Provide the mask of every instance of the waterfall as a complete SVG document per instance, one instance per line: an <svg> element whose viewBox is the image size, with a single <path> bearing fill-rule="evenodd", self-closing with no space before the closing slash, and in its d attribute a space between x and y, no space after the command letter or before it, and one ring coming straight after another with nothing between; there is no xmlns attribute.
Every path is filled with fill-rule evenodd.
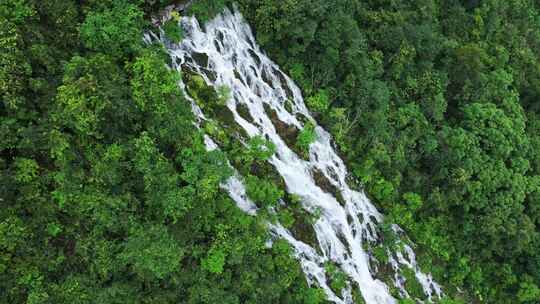
<svg viewBox="0 0 540 304"><path fill-rule="evenodd" d="M389 284L376 278L377 263L367 248L378 241L378 227L383 217L362 191L351 188L347 168L334 149L331 136L315 122L304 103L301 91L288 76L264 54L257 44L250 28L238 11L227 10L201 28L196 18L182 16L181 23L185 36L181 43L175 45L165 38L163 32L157 35L150 33L146 36L147 41L158 40L163 42L172 60L171 68L181 71L188 70L201 76L207 84L216 88L223 86L230 88L231 96L226 105L233 115L235 123L244 130L248 137L261 136L274 143L277 152L268 160L282 178L286 186L286 191L299 197L303 208L309 213L317 213L318 218L313 225L317 244L309 244L298 239L288 230L279 224L268 224L274 238L283 238L292 246L310 285L318 286L324 290L329 301L336 303L353 303L352 289L357 287L366 303L397 303L396 297L391 294ZM405 244L400 252L389 253L389 264L393 270L392 283L402 297L410 296L404 287L405 278L398 271L404 267L413 270L428 300L441 296L441 289L432 279L430 275L422 273L416 263L413 249ZM315 125L316 140L309 146L309 156L300 157L288 144L281 131L284 127L301 131L308 121ZM241 209L250 214L257 213L257 206L247 198L241 175L237 174L222 185ZM329 286L325 265L330 260L348 276L347 287L338 295ZM193 110L200 122L206 119L204 111L188 96L192 103ZM218 145L209 135L204 138L208 149L218 149ZM328 187L322 187L316 179L324 179ZM241 113L240 106L249 112L249 118ZM402 233L399 227L395 226L394 231ZM184 90L186 84L180 83ZM329 186L334 192L328 191Z"/></svg>

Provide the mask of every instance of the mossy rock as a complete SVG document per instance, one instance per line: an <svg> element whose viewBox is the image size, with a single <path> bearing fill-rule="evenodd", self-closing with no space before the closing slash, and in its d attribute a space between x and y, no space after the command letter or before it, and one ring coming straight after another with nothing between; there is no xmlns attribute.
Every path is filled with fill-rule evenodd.
<svg viewBox="0 0 540 304"><path fill-rule="evenodd" d="M240 117L241 117L245 120L253 124L255 122L249 111L248 107L244 104L240 103L236 105L236 110Z"/></svg>
<svg viewBox="0 0 540 304"><path fill-rule="evenodd" d="M287 99L284 104L285 108L288 112L292 114L293 112L293 104L291 100L289 99Z"/></svg>
<svg viewBox="0 0 540 304"><path fill-rule="evenodd" d="M192 52L192 56L191 56L196 63L200 66L203 67L207 67L208 65L208 59L209 61L208 55L204 53Z"/></svg>
<svg viewBox="0 0 540 304"><path fill-rule="evenodd" d="M293 224L289 229L295 238L309 245L321 253L318 245L318 241L312 224L311 215L301 207L300 198L293 194L287 193L284 197L285 206L279 208L283 210L287 210L293 214L294 220Z"/></svg>
<svg viewBox="0 0 540 304"><path fill-rule="evenodd" d="M280 82L286 94L287 98L293 98L293 94L292 90L288 87L287 82L285 76L282 72L275 69L273 69L274 74L277 74Z"/></svg>
<svg viewBox="0 0 540 304"><path fill-rule="evenodd" d="M366 304L366 303L361 293L361 292L357 286L356 286L352 289L352 293L353 303L356 304Z"/></svg>
<svg viewBox="0 0 540 304"><path fill-rule="evenodd" d="M219 146L223 147L229 145L231 139L229 135L215 120L206 120L205 122L204 120L202 127L205 133L217 142Z"/></svg>
<svg viewBox="0 0 540 304"><path fill-rule="evenodd" d="M251 164L249 173L257 176L261 178L265 178L270 180L274 182L277 186L283 189L286 187L285 182L282 176L277 171L273 165L266 161L258 161Z"/></svg>
<svg viewBox="0 0 540 304"><path fill-rule="evenodd" d="M207 84L203 77L186 69L184 71L184 77L186 85L187 93L193 98L195 102L201 109L206 116L211 118L218 122L219 124L226 132L230 133L229 136L247 139L248 136L244 129L236 123L233 112L226 106L227 99L229 98L228 94L230 94L229 90L224 87L214 87Z"/></svg>
<svg viewBox="0 0 540 304"><path fill-rule="evenodd" d="M306 219L307 215L305 214L301 214L294 212L295 216L295 221L293 225L290 229L294 236L299 240L309 245L315 249L321 254L319 247L318 242L315 231L311 223Z"/></svg>
<svg viewBox="0 0 540 304"><path fill-rule="evenodd" d="M278 117L277 112L268 105L263 103L263 107L267 115L271 120L278 134L281 138L287 145L291 149L295 150L295 146L299 131L294 125L290 125L282 121Z"/></svg>
<svg viewBox="0 0 540 304"><path fill-rule="evenodd" d="M329 282L329 285L333 292L337 294L341 294L343 289L347 286L347 276L334 262L330 261L326 263L325 267L327 278Z"/></svg>
<svg viewBox="0 0 540 304"><path fill-rule="evenodd" d="M333 195L342 206L344 206L345 202L342 195L340 190L330 182L330 181L319 169L315 168L312 172L312 175L317 186L323 190L324 191Z"/></svg>
<svg viewBox="0 0 540 304"><path fill-rule="evenodd" d="M422 286L417 279L413 270L409 268L403 268L405 269L401 269L401 273L405 279L405 288L411 297L423 300L427 298L422 287Z"/></svg>
<svg viewBox="0 0 540 304"><path fill-rule="evenodd" d="M184 77L186 80L186 85L188 94L194 99L198 106L202 109L208 109L217 104L219 99L216 91L211 86L207 85L203 77L199 75L192 73L185 73Z"/></svg>
<svg viewBox="0 0 540 304"><path fill-rule="evenodd" d="M401 297L400 296L399 291L395 286L394 278L395 272L391 265L387 262L377 261L377 268L378 272L374 273L374 278L379 280L386 284L389 287L391 295L397 298Z"/></svg>

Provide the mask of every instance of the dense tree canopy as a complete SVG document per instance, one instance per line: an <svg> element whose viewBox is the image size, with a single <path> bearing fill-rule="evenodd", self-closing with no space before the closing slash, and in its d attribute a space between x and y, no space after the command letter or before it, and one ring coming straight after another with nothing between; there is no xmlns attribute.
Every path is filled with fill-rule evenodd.
<svg viewBox="0 0 540 304"><path fill-rule="evenodd" d="M167 59L160 45L144 45L142 33L150 28L149 17L174 0L98 0L78 1L2 0L0 10L0 303L323 303L322 291L309 287L286 241L276 241L271 248L265 245L269 237L262 218L245 215L218 186L232 174L227 159L246 172L247 193L259 206L274 207L281 198L289 199L262 165L275 149L262 138L253 138L245 150L233 147L228 152L207 151L177 81L184 76L210 109L220 106L230 93L223 87L217 93L198 86L196 76L181 75L166 68ZM206 22L226 6L236 3L255 30L259 44L297 81L315 118L331 132L349 166L390 222L398 223L419 247L419 260L445 287L445 292L467 303L540 303L540 6L536 1L388 0L198 0L186 11ZM313 128L308 127L299 135L295 147L302 154L314 138ZM183 39L175 19L164 26L172 41ZM344 280L331 264L327 265L335 289L343 288ZM295 210L285 210L280 219L285 226L293 226ZM210 122L203 128L218 133ZM251 175L252 167L266 176Z"/></svg>
<svg viewBox="0 0 540 304"><path fill-rule="evenodd" d="M144 45L142 32L150 27L146 17L170 1L60 1L7 0L0 3L0 279L0 303L321 303L323 296L319 290L309 288L299 266L287 244L279 242L271 248L264 246L269 236L262 219L242 213L218 186L232 173L222 152L207 152L200 133L194 126L190 107L177 86L180 75L166 67L166 56L159 45ZM263 192L261 200L275 202ZM254 158L270 156L260 151Z"/></svg>
<svg viewBox="0 0 540 304"><path fill-rule="evenodd" d="M297 1L262 1L238 1L246 17L254 25L258 40L301 86L307 98L307 105L333 134L354 172L391 221L399 223L422 249L421 261L443 282L447 282L450 292L465 288L468 301L485 301L491 303L535 303L540 301L538 290L540 283L539 195L538 128L540 9L537 2L528 0L508 1L381 1L377 0Z"/></svg>

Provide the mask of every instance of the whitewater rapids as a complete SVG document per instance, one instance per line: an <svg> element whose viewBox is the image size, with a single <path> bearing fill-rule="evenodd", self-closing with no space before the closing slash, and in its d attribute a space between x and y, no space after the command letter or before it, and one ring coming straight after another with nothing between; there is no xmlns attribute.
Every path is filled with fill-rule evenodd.
<svg viewBox="0 0 540 304"><path fill-rule="evenodd" d="M314 121L304 103L301 91L288 76L264 54L257 44L250 28L238 11L227 10L207 23L203 29L195 18L182 16L181 23L185 36L182 42L175 44L167 40L162 31L160 35L148 34L147 41L162 40L172 59L172 68L180 71L187 69L203 77L207 84L215 87L226 86L231 89L231 97L227 103L236 123L245 130L249 137L262 136L276 145L276 153L269 161L282 177L286 185L286 191L301 198L302 207L308 212L321 214L313 225L319 248L313 247L295 238L291 232L278 224L269 224L270 230L276 238L283 238L291 244L309 283L323 289L329 301L347 304L353 303L351 288L358 288L365 302L369 304L393 304L398 302L391 294L389 286L373 276L377 271L373 265L374 258L363 248L377 242L377 225L384 219L363 192L351 189L346 181L348 174L345 164L333 149L330 135ZM413 269L428 299L441 296L441 288L432 280L431 275L422 273L416 264L413 249L405 244L403 252L389 253L391 265L394 271L393 283L403 298L409 296L404 287L404 279L399 273L400 266ZM314 123L317 139L309 146L309 160L302 159L290 148L265 110L265 106L273 110L282 123L300 130L304 128L306 120ZM257 207L246 195L241 176L236 175L223 185L240 208L250 214L256 214ZM330 288L324 265L328 261L333 261L348 277L348 286L338 295ZM314 172L320 172L340 193L339 199L319 187L314 179ZM238 105L244 105L253 119L248 121L239 114ZM192 101L193 111L201 121L205 119L203 111ZM205 141L209 149L219 148L210 137L206 136ZM185 84L179 83L183 90Z"/></svg>

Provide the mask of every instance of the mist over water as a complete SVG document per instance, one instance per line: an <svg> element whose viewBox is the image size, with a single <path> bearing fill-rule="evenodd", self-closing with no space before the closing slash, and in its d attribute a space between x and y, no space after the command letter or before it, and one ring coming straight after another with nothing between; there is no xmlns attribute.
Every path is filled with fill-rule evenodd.
<svg viewBox="0 0 540 304"><path fill-rule="evenodd" d="M155 36L147 35L147 40L159 39L163 41L172 59L172 68L179 70L187 69L203 77L207 84L215 87L226 86L231 89L231 97L226 104L233 114L235 121L249 137L262 136L276 145L276 153L269 161L285 182L287 192L299 196L303 209L319 216L312 226L317 238L317 244L308 244L298 239L288 230L278 224L269 224L270 231L277 238L282 238L291 244L309 283L323 289L330 301L337 303L353 303L352 289L358 287L366 303L389 304L398 302L390 293L390 287L376 277L377 272L375 260L366 249L378 242L377 227L383 217L362 191L352 189L347 182L349 175L345 164L333 148L331 136L316 123L305 106L300 89L264 53L257 44L250 28L239 12L226 10L202 29L196 19L183 16L181 22L185 37L181 44L172 44L161 35ZM393 284L404 298L409 296L404 287L404 278L398 270L407 267L413 270L428 299L441 296L441 288L432 280L431 275L422 273L417 266L413 249L405 244L401 252L389 253L389 264L393 271ZM317 139L310 146L308 160L302 158L291 149L276 123L276 117L280 124L301 131L308 120L314 123ZM250 214L257 213L257 207L247 196L241 177L237 174L222 185L241 209ZM330 288L325 269L326 261L333 261L348 277L348 286L338 295ZM320 187L316 180L321 174L336 192L332 193ZM193 111L199 120L206 120L204 112L188 97L192 102ZM209 149L217 149L218 145L207 135L205 141ZM247 119L238 113L240 105L247 109L252 119ZM268 109L275 113L275 117L270 117ZM396 225L394 231L401 232Z"/></svg>

